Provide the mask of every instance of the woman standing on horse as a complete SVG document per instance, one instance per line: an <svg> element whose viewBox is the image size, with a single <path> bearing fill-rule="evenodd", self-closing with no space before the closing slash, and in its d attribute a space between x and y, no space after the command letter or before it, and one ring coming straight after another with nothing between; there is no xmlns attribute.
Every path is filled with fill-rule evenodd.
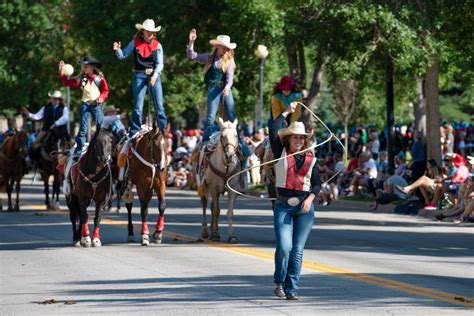
<svg viewBox="0 0 474 316"><path fill-rule="evenodd" d="M304 246L311 230L314 220L314 208L313 201L321 189L321 181L315 158L311 151L292 156L287 156L308 148L310 133L306 133L304 124L297 121L293 122L286 128L282 128L288 116L296 112L296 105L292 103L274 121L270 134L273 156L285 158L278 161L275 166L277 194L277 198L274 208L274 226L276 237L275 265L274 280L276 287L274 292L276 296L293 300L299 300L297 295L299 278L301 273Z"/></svg>
<svg viewBox="0 0 474 316"><path fill-rule="evenodd" d="M164 107L161 79L160 77L163 69L163 50L162 45L156 40L156 33L161 29L161 25L156 27L153 19L147 19L141 24L134 24L138 31L135 35L133 40L122 50L121 47L121 42L114 42L113 47L116 56L121 60L126 58L133 53L134 59L134 71L132 82L133 104L133 109L129 134L129 138L132 138L141 130L144 99L148 88L149 89L155 108L155 119L163 133L167 125L167 119Z"/></svg>
<svg viewBox="0 0 474 316"><path fill-rule="evenodd" d="M86 138L89 126L89 115L91 115L96 124L101 125L103 120L102 103L107 99L109 91L107 83L103 74L100 69L102 66L101 62L93 56L85 56L77 63L81 65L81 73L78 77L69 78L63 73L64 61L60 61L59 64L60 77L64 86L73 87L80 87L83 92L79 112L80 124L79 131L76 137L76 146L74 154L81 154Z"/></svg>
<svg viewBox="0 0 474 316"><path fill-rule="evenodd" d="M214 46L212 52L199 54L194 51L194 43L197 37L196 29L192 29L189 34L189 42L187 48L187 55L189 59L198 61L200 63L205 64L204 69L204 81L208 88L207 97L207 115L204 124L204 131L203 142L207 141L210 137L212 133L212 128L221 98L223 98L224 104L224 110L228 120L233 122L236 117L234 109L234 102L231 89L233 84L234 71L236 67L234 59L234 50L237 45L230 42L230 37L226 35L220 35L215 39L210 40L209 43Z"/></svg>

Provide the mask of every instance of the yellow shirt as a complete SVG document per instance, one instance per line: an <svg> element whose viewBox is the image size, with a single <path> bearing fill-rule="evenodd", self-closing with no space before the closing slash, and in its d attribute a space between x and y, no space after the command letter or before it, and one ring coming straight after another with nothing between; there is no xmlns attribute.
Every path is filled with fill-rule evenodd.
<svg viewBox="0 0 474 316"><path fill-rule="evenodd" d="M100 96L100 91L99 89L93 80L88 80L86 84L83 88L83 92L82 101L84 102L97 101L97 100Z"/></svg>
<svg viewBox="0 0 474 316"><path fill-rule="evenodd" d="M275 119L283 112L287 109L287 106L278 98L274 95L272 97L272 115L273 119ZM290 123L298 120L301 114L301 106L298 104L296 107L295 112L292 113L290 117ZM301 98L298 98L294 100L297 101L301 102Z"/></svg>

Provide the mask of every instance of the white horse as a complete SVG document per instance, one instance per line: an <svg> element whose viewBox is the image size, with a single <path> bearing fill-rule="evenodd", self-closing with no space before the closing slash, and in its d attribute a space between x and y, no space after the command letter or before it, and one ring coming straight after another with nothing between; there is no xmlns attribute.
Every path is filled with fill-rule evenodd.
<svg viewBox="0 0 474 316"><path fill-rule="evenodd" d="M220 128L220 132L219 141L215 150L210 155L208 161L209 165L202 180L201 189L197 191L201 198L203 214L201 237L216 241L220 241L220 237L218 223L220 213L219 202L219 196L224 194L227 190L228 197L227 200L228 212L227 210L228 228L227 234L229 243L237 243L238 240L233 231L233 205L237 194L227 189L226 183L229 178L241 170L241 160L238 155L239 144L237 130L237 119L233 122L228 121L224 122L220 117L218 120ZM210 195L211 199L211 232L209 236L206 218L207 201ZM239 177L234 177L229 184L234 188L242 189L239 183Z"/></svg>

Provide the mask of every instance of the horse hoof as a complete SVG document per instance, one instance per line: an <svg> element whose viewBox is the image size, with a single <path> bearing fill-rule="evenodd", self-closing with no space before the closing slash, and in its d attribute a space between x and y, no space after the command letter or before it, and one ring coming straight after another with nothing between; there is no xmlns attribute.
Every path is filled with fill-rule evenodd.
<svg viewBox="0 0 474 316"><path fill-rule="evenodd" d="M73 241L73 246L76 247L80 247L81 245L81 241L80 240L77 240Z"/></svg>
<svg viewBox="0 0 474 316"><path fill-rule="evenodd" d="M99 238L93 238L92 243L92 247L101 247L102 245L102 244Z"/></svg>
<svg viewBox="0 0 474 316"><path fill-rule="evenodd" d="M91 246L91 240L90 236L86 236L88 237L83 237L81 238L81 242L80 242L83 247L87 248Z"/></svg>
<svg viewBox="0 0 474 316"><path fill-rule="evenodd" d="M148 246L150 242L149 240L149 236L147 235L142 235L141 245L144 246Z"/></svg>
<svg viewBox="0 0 474 316"><path fill-rule="evenodd" d="M128 236L127 241L127 242L131 243L134 242L134 236L132 235L133 236Z"/></svg>
<svg viewBox="0 0 474 316"><path fill-rule="evenodd" d="M228 243L233 244L237 244L238 242L238 238L236 236L232 236L228 238Z"/></svg>
<svg viewBox="0 0 474 316"><path fill-rule="evenodd" d="M219 242L221 239L220 240L220 235L214 235L210 237L210 241L211 240L215 242Z"/></svg>
<svg viewBox="0 0 474 316"><path fill-rule="evenodd" d="M152 235L153 239L152 239L155 244L161 244L162 242L163 233L161 231L159 232L157 231Z"/></svg>

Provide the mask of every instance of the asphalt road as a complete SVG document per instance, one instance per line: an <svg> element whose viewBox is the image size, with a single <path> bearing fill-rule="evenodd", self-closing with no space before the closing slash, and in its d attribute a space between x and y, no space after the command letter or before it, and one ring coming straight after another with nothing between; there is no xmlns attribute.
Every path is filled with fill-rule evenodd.
<svg viewBox="0 0 474 316"><path fill-rule="evenodd" d="M195 192L171 190L167 193L166 232L163 244L144 247L139 244L139 208L136 200L134 214L136 242L127 244L126 209L105 213L101 233L103 248L74 248L68 214L62 201L63 211L44 211L42 187L39 182L31 183L31 177L23 181L20 213L0 212L0 315L62 314L168 314L172 315L235 314L406 315L474 315L473 226L431 221L424 218L369 211L366 205L359 203L338 202L326 207L317 206L316 221L306 247L303 273L300 284L301 301L286 301L274 297L272 280L274 241L272 214L269 201L237 198L234 223L240 243L236 246L220 243L198 241L200 233L201 209ZM221 237L226 240L225 204L221 204ZM157 215L156 201L152 202L149 220L151 232Z"/></svg>

